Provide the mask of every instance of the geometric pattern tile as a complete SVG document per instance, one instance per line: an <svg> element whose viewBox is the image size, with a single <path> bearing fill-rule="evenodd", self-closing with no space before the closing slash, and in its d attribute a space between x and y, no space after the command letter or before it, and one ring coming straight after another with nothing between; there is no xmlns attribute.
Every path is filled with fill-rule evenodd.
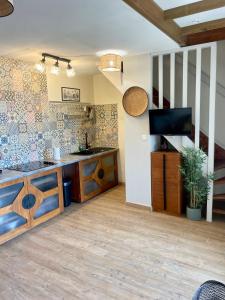
<svg viewBox="0 0 225 300"><path fill-rule="evenodd" d="M96 105L95 108L96 121L95 128L95 145L98 146L105 146L118 147L118 115L117 104L108 104L106 105Z"/></svg>
<svg viewBox="0 0 225 300"><path fill-rule="evenodd" d="M0 57L0 152L1 156L0 163L0 168L5 168L15 164L42 159L50 159L53 155L53 147L60 147L63 155L77 150L80 144L84 144L85 140L85 132L88 132L89 139L89 143L94 146L107 146L118 147L118 113L116 104L100 105L93 106L95 118L91 120L87 119L84 113L84 104L62 103L48 103L47 82L45 74L36 73L33 66L22 61L11 59L4 57Z"/></svg>

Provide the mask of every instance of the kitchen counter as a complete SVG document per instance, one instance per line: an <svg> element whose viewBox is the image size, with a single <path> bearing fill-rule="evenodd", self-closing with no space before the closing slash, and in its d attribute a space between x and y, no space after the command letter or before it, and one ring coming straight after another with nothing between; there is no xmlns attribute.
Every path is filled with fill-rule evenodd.
<svg viewBox="0 0 225 300"><path fill-rule="evenodd" d="M66 165L74 163L81 161L90 159L96 157L101 156L105 154L108 154L119 151L117 150L119 149L112 149L114 150L110 150L102 152L96 154L88 155L73 155L69 154L62 157L59 162L64 165ZM53 162L55 162L54 160Z"/></svg>
<svg viewBox="0 0 225 300"><path fill-rule="evenodd" d="M22 177L24 177L24 175L25 173L17 171L5 169L5 171L4 169L0 175L0 184L10 181L18 179Z"/></svg>
<svg viewBox="0 0 225 300"><path fill-rule="evenodd" d="M17 171L6 169L0 176L0 213L1 217L0 236L0 245L29 230L55 217L64 211L63 179L62 175L71 179L70 200L78 202L84 202L113 187L118 184L117 161L117 149L115 149L91 155L65 155L58 161L51 161L56 164L46 164L40 163L28 165L18 166ZM93 180L96 180L96 185L89 187ZM89 172L91 176L85 176L85 170ZM93 161L97 168L93 169ZM34 171L23 172L27 170L32 170ZM37 171L32 169L38 167Z"/></svg>
<svg viewBox="0 0 225 300"><path fill-rule="evenodd" d="M23 172L5 169L0 176L0 184L10 181L29 176L35 174L45 171L51 170L56 168L61 167L75 163L85 160L111 153L119 151L117 150L119 149L115 149L91 155L73 155L69 154L64 156L59 160L58 161L52 160L47 160L55 163L55 165L48 166L44 168L36 170L29 172Z"/></svg>

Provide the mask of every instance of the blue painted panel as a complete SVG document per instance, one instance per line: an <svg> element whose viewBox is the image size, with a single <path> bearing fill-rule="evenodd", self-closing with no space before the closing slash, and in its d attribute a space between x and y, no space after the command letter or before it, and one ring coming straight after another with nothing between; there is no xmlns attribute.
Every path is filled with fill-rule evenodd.
<svg viewBox="0 0 225 300"><path fill-rule="evenodd" d="M99 161L93 161L95 162L91 162L89 163L84 165L83 170L83 176L90 176L96 169L98 162Z"/></svg>
<svg viewBox="0 0 225 300"><path fill-rule="evenodd" d="M5 215L1 216L0 217L0 235L2 235L19 227L27 223L26 219L20 216L14 212L12 212Z"/></svg>
<svg viewBox="0 0 225 300"><path fill-rule="evenodd" d="M0 208L2 208L12 204L23 187L24 185L23 183L20 183L6 187L0 189Z"/></svg>
<svg viewBox="0 0 225 300"><path fill-rule="evenodd" d="M106 175L104 179L106 183L114 183L116 179L114 170L113 170L107 174Z"/></svg>
<svg viewBox="0 0 225 300"><path fill-rule="evenodd" d="M95 180L91 180L84 183L84 194L87 195L97 190L98 190L99 186Z"/></svg>
<svg viewBox="0 0 225 300"><path fill-rule="evenodd" d="M53 173L53 174L48 175L33 179L32 181L31 179L31 184L33 185L43 192L48 191L48 190L56 188L58 185L57 173Z"/></svg>
<svg viewBox="0 0 225 300"><path fill-rule="evenodd" d="M114 154L110 155L112 156L107 156L102 158L102 161L105 167L106 166L107 167L114 166Z"/></svg>
<svg viewBox="0 0 225 300"><path fill-rule="evenodd" d="M59 200L58 195L54 195L54 196L49 197L45 199L44 200L41 205L40 207L36 212L34 219L36 219L56 209L59 207Z"/></svg>
<svg viewBox="0 0 225 300"><path fill-rule="evenodd" d="M27 210L31 209L35 204L36 202L36 198L33 194L29 194L25 196L22 201L22 207Z"/></svg>

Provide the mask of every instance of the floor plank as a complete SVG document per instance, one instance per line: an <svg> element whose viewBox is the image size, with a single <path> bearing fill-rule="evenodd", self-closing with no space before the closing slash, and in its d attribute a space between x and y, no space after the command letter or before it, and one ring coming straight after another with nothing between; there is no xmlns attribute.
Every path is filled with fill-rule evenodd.
<svg viewBox="0 0 225 300"><path fill-rule="evenodd" d="M68 299L97 300L118 299L122 300L139 299L191 299L196 288L203 282L209 279L225 281L225 223L218 221L211 224L204 222L192 222L186 219L155 213L124 204L124 187L117 187L84 204L74 204L66 210L64 214L1 246L0 251L0 300L23 299L33 300L46 299Z"/></svg>

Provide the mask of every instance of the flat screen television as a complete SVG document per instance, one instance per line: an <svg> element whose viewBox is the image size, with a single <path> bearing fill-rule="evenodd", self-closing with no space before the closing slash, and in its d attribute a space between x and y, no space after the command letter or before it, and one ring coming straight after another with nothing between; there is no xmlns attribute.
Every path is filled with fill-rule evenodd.
<svg viewBox="0 0 225 300"><path fill-rule="evenodd" d="M150 133L150 134L155 135L178 135L182 136L185 135L189 135L191 134L192 124L192 108L176 108L174 109L161 109L149 110Z"/></svg>

